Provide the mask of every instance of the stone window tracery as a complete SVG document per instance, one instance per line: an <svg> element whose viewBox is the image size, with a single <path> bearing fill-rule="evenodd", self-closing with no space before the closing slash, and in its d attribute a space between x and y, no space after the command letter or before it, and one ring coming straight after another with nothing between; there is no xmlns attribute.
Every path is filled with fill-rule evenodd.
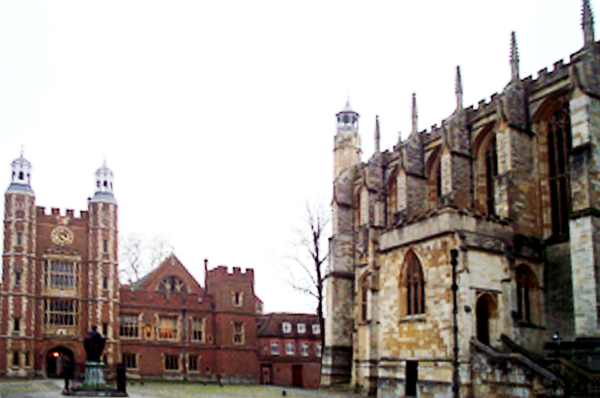
<svg viewBox="0 0 600 398"><path fill-rule="evenodd" d="M410 251L405 259L404 272L402 283L402 287L403 293L400 297L404 297L404 315L407 316L425 314L425 283L421 264L414 252Z"/></svg>
<svg viewBox="0 0 600 398"><path fill-rule="evenodd" d="M551 209L552 233L554 237L568 236L569 230L570 196L569 153L572 145L570 120L569 103L565 101L565 103L550 116L547 122L548 169Z"/></svg>

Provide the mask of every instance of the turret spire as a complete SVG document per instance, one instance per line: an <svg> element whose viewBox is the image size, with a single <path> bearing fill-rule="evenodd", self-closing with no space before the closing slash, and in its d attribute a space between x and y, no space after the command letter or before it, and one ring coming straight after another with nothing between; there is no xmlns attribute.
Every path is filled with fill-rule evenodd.
<svg viewBox="0 0 600 398"><path fill-rule="evenodd" d="M413 93L412 100L412 133L410 134L416 134L418 131L418 126L417 122L418 118L417 112L416 97L416 93Z"/></svg>
<svg viewBox="0 0 600 398"><path fill-rule="evenodd" d="M455 89L457 104L457 110L463 109L463 93L462 82L461 77L460 66L456 66L456 74Z"/></svg>
<svg viewBox="0 0 600 398"><path fill-rule="evenodd" d="M594 45L595 41L594 32L594 22L591 7L589 0L583 0L582 21L582 25L584 33L584 48L589 46Z"/></svg>
<svg viewBox="0 0 600 398"><path fill-rule="evenodd" d="M375 134L375 151L376 153L380 153L380 129L378 115L376 115Z"/></svg>
<svg viewBox="0 0 600 398"><path fill-rule="evenodd" d="M511 52L510 56L511 72L511 81L520 81L519 72L519 57L515 31L511 32Z"/></svg>
<svg viewBox="0 0 600 398"><path fill-rule="evenodd" d="M116 203L113 193L113 174L111 170L107 167L106 163L106 159L104 157L103 165L97 170L95 174L96 186L96 191L91 201Z"/></svg>
<svg viewBox="0 0 600 398"><path fill-rule="evenodd" d="M30 184L31 176L31 163L23 157L23 146L21 146L21 150L20 157L12 162L11 178L11 182L6 192L7 193L20 193L33 195L33 191Z"/></svg>

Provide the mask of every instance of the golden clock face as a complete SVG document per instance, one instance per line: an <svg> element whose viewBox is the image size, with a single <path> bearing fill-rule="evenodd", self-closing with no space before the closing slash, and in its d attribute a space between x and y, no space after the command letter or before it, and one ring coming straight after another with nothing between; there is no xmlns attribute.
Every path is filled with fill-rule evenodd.
<svg viewBox="0 0 600 398"><path fill-rule="evenodd" d="M51 237L53 242L58 245L63 246L71 245L74 239L74 235L72 231L68 228L63 226L59 226L52 230Z"/></svg>

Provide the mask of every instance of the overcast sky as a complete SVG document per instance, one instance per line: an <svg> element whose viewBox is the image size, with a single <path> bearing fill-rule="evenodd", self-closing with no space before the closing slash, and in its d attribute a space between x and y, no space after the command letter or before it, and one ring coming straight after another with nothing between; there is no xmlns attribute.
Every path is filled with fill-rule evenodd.
<svg viewBox="0 0 600 398"><path fill-rule="evenodd" d="M8 188L11 161L19 156L21 145L32 166L32 185L39 206L85 210L94 190L94 172L106 159L115 176L115 193L119 206L119 229L122 236L136 232L167 237L179 259L202 282L204 257L211 267L222 265L255 268L256 288L268 311L315 311L312 303L293 293L283 280L287 275L280 261L287 253L291 231L301 222L305 200L330 201L335 114L343 108L349 93L352 107L361 115L360 127L363 143L363 161L372 156L375 115L380 117L383 149L391 147L411 130L411 94L417 92L420 129L428 129L450 115L455 107L454 84L456 64L461 66L466 107L501 91L510 79L509 54L510 32L516 30L522 77L536 73L582 48L581 0L299 1L45 1L1 0L0 5L0 178ZM600 0L591 0L592 8L600 11Z"/></svg>

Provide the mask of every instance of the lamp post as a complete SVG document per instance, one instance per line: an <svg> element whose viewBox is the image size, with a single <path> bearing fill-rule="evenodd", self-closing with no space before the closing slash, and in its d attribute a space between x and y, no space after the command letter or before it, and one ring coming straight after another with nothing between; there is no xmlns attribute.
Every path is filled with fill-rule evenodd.
<svg viewBox="0 0 600 398"><path fill-rule="evenodd" d="M555 343L556 357L559 358L560 349L560 345L562 341L562 337L558 331L555 331L552 337L553 342Z"/></svg>

